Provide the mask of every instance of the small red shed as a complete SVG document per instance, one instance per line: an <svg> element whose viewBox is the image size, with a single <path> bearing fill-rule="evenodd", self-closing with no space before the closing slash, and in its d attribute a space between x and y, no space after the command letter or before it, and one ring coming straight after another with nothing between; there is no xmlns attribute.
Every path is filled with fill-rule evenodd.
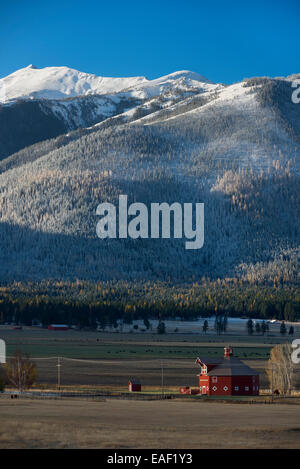
<svg viewBox="0 0 300 469"><path fill-rule="evenodd" d="M245 364L241 361L233 356L233 350L229 347L225 347L224 358L218 359L206 358L197 358L196 361L201 367L201 374L199 374L199 388L200 394L209 395L259 395L259 373Z"/></svg>
<svg viewBox="0 0 300 469"><path fill-rule="evenodd" d="M190 387L188 386L181 386L179 390L180 394L190 394L191 392Z"/></svg>
<svg viewBox="0 0 300 469"><path fill-rule="evenodd" d="M141 385L140 381L139 381L135 379L130 379L129 382L129 392L140 392L141 390Z"/></svg>
<svg viewBox="0 0 300 469"><path fill-rule="evenodd" d="M196 395L199 394L199 388L191 388L188 386L183 386L182 388L181 386L179 390L180 394Z"/></svg>

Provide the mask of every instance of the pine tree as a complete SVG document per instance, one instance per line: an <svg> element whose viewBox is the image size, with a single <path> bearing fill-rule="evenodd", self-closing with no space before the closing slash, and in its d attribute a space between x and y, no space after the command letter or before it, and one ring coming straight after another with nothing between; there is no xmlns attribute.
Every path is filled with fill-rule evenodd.
<svg viewBox="0 0 300 469"><path fill-rule="evenodd" d="M261 328L262 335L263 335L267 332L268 328L268 324L264 321L262 321Z"/></svg>
<svg viewBox="0 0 300 469"><path fill-rule="evenodd" d="M150 328L150 323L147 317L145 317L143 321L145 326L147 330Z"/></svg>
<svg viewBox="0 0 300 469"><path fill-rule="evenodd" d="M287 329L284 321L282 321L281 324L280 329L280 333L281 335L285 335L287 333Z"/></svg>
<svg viewBox="0 0 300 469"><path fill-rule="evenodd" d="M252 318L251 320L250 318L247 322L247 326L248 334L251 335L252 335L254 330Z"/></svg>
<svg viewBox="0 0 300 469"><path fill-rule="evenodd" d="M166 332L165 323L163 321L159 321L159 323L157 327L157 333L160 334L164 334Z"/></svg>

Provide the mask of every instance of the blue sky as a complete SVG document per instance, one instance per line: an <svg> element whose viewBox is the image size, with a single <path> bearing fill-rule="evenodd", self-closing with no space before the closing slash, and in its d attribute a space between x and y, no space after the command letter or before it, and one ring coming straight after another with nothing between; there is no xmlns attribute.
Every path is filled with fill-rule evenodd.
<svg viewBox="0 0 300 469"><path fill-rule="evenodd" d="M299 34L300 0L229 1L157 0L122 1L114 0L49 1L15 0L0 6L0 78L31 63L39 67L64 65L87 72L105 76L128 76L143 75L150 79L179 70L188 69L204 75L215 82L231 83L250 76L280 76L300 72Z"/></svg>

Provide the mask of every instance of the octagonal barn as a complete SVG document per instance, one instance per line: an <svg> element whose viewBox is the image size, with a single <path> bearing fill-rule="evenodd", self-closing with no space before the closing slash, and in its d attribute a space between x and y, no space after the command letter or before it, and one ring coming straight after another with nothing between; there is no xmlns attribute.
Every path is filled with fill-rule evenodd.
<svg viewBox="0 0 300 469"><path fill-rule="evenodd" d="M259 373L245 364L240 359L233 357L233 349L230 347L225 347L224 352L224 357L219 359L217 358L197 358L196 361L201 367L201 373L198 375L199 379L199 388L200 394L211 396L216 395L222 395L226 396L231 395L259 395Z"/></svg>

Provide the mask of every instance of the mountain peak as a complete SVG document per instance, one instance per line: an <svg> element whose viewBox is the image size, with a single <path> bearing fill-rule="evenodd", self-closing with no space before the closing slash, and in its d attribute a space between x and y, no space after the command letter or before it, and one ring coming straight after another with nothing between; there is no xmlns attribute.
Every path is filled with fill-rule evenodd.
<svg viewBox="0 0 300 469"><path fill-rule="evenodd" d="M178 70L180 71L176 71L168 75L166 75L166 77L178 79L183 78L190 79L190 80L202 82L207 83L212 83L210 80L205 77L204 76L192 71L188 70Z"/></svg>
<svg viewBox="0 0 300 469"><path fill-rule="evenodd" d="M54 100L95 94L102 95L106 95L113 94L125 91L129 91L132 95L147 98L156 95L161 92L164 88L169 89L170 87L187 89L191 87L201 89L214 84L202 75L188 70L184 70L176 71L170 74L153 80L149 80L142 76L130 77L108 77L98 76L94 74L82 72L66 66L54 66L39 68L32 64L26 67L18 70L6 77L0 80L0 96L5 96L4 102L12 101L19 98L32 99L30 98L54 99Z"/></svg>
<svg viewBox="0 0 300 469"><path fill-rule="evenodd" d="M116 93L128 88L132 88L147 81L145 77L104 77L93 74L83 72L64 66L38 68L32 64L26 67L18 70L6 77L0 80L0 95L3 88L5 91L5 100L8 101L23 98L61 99L70 97L74 97L93 94L100 94L104 95Z"/></svg>

